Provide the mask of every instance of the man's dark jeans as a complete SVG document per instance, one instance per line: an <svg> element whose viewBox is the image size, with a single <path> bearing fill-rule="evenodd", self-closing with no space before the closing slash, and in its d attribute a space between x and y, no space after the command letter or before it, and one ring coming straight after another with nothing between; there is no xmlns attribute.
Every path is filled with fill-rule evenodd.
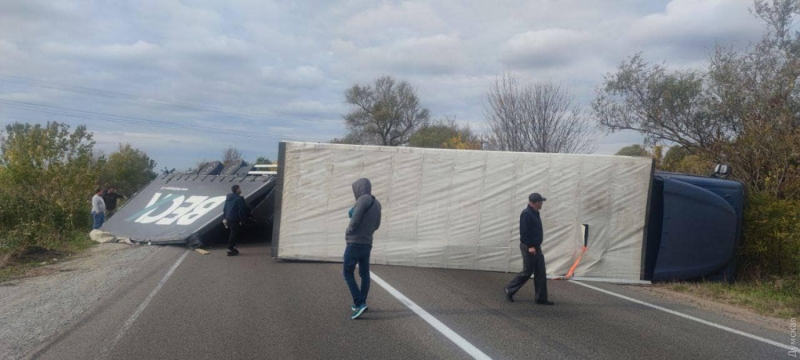
<svg viewBox="0 0 800 360"><path fill-rule="evenodd" d="M238 243L240 235L241 229L241 223L238 221L232 221L228 223L229 228L230 228L228 244L228 249L233 250Z"/></svg>
<svg viewBox="0 0 800 360"><path fill-rule="evenodd" d="M343 268L344 277L353 298L353 305L358 306L366 303L370 285L370 279L369 262L372 245L360 244L347 244L344 255ZM359 274L361 278L361 287L359 288L354 275L356 264L358 264L359 270Z"/></svg>
<svg viewBox="0 0 800 360"><path fill-rule="evenodd" d="M528 246L521 243L520 250L522 254L523 264L523 270L506 286L506 290L513 296L530 278L533 273L534 277L535 302L544 302L548 300L546 272L544 255L539 250L535 255L528 252Z"/></svg>

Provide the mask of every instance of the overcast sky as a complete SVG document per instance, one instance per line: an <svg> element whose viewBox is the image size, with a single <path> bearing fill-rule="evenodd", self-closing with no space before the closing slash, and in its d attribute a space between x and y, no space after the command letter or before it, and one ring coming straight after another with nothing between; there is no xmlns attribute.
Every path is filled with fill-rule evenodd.
<svg viewBox="0 0 800 360"><path fill-rule="evenodd" d="M327 141L345 133L342 115L349 111L342 92L354 83L365 83L383 74L410 81L417 89L422 102L436 118L448 116L479 130L484 129L484 106L487 87L503 71L513 71L526 82L553 80L570 88L582 104L588 105L604 76L627 57L641 50L648 61L665 62L673 68L701 67L716 42L744 45L758 40L765 27L749 14L750 0L661 0L423 1L284 1L246 0L209 1L147 0L125 1L0 0L0 126L13 122L45 122L49 120L88 125L100 148L110 153L122 141L144 150L162 166L184 169L203 159L218 159L226 145L238 147L250 161L261 155L275 158L279 140ZM609 153L642 140L635 132L601 137L598 153Z"/></svg>

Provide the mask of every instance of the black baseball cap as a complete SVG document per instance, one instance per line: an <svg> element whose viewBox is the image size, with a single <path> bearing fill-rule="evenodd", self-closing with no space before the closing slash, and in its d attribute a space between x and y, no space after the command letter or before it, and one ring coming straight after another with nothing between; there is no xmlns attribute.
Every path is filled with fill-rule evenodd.
<svg viewBox="0 0 800 360"><path fill-rule="evenodd" d="M546 198L542 197L542 195L538 193L533 193L529 195L529 201L533 203L539 202L542 201L546 201Z"/></svg>

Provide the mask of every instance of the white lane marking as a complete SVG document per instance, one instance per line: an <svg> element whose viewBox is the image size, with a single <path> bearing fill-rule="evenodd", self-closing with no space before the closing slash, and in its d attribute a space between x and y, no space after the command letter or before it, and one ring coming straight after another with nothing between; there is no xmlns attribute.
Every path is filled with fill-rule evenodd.
<svg viewBox="0 0 800 360"><path fill-rule="evenodd" d="M481 359L492 360L489 356L485 354L459 335L401 293L371 271L370 273L371 280L373 280L402 303L418 315L435 329L441 333L467 353L475 359Z"/></svg>
<svg viewBox="0 0 800 360"><path fill-rule="evenodd" d="M572 280L590 282L598 282L614 284L637 285L651 285L653 282L646 280L630 280L611 278L604 278L588 277L574 276L568 279L565 279L565 276L560 276L548 275L547 278L549 280ZM533 276L530 277L533 278Z"/></svg>
<svg viewBox="0 0 800 360"><path fill-rule="evenodd" d="M775 341L754 335L738 330L695 317L679 312L666 308L612 292L601 288L586 284L573 280L568 280L573 283L582 286L617 297L623 299L672 314L681 317L691 320L729 332L756 340L768 344L789 350L794 350L792 347Z"/></svg>
<svg viewBox="0 0 800 360"><path fill-rule="evenodd" d="M178 267L187 256L191 250L187 250L173 265L147 297L137 308L131 316L125 322L113 341L103 348L101 354L106 354L111 351L121 339L136 320L145 309Z"/></svg>

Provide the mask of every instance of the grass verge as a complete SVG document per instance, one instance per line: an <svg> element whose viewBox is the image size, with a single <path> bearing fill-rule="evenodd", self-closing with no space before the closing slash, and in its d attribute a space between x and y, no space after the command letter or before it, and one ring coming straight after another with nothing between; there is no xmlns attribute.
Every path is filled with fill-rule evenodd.
<svg viewBox="0 0 800 360"><path fill-rule="evenodd" d="M0 283L28 276L37 268L48 264L52 264L74 255L78 254L92 247L95 243L89 238L88 234L82 231L75 231L62 238L62 241L56 242L41 241L39 245L21 247L0 254Z"/></svg>
<svg viewBox="0 0 800 360"><path fill-rule="evenodd" d="M668 284L667 288L678 292L691 294L699 297L713 300L754 310L758 313L763 315L787 319L800 315L800 275L795 277L763 279L756 279L739 281L734 284L705 282L679 282Z"/></svg>

